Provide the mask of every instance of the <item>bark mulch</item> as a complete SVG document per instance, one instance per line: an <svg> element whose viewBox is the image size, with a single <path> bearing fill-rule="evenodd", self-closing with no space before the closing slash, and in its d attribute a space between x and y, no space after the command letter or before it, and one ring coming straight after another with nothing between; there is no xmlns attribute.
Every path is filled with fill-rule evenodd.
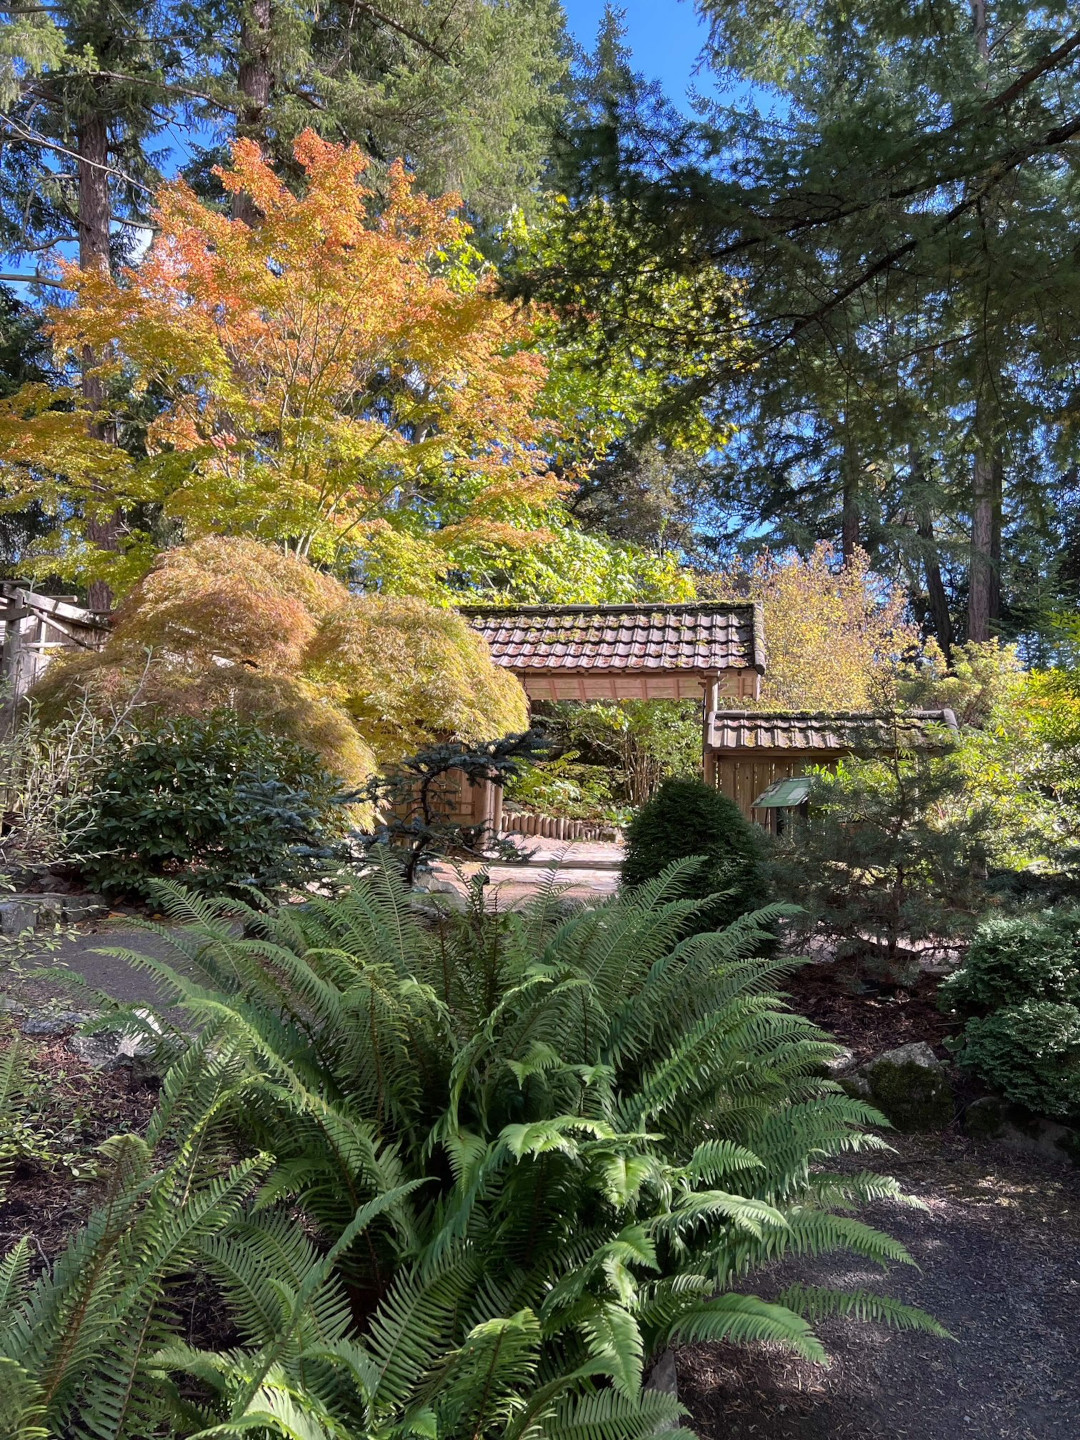
<svg viewBox="0 0 1080 1440"><path fill-rule="evenodd" d="M949 1137L899 1137L888 1169L928 1206L925 1212L884 1204L863 1216L904 1241L923 1271L895 1268L887 1278L851 1257L785 1264L758 1278L754 1290L766 1297L794 1279L876 1289L928 1309L953 1333L954 1342L844 1321L827 1322L819 1331L833 1359L829 1369L792 1358L773 1347L687 1346L677 1356L679 1391L703 1440L938 1440L1071 1440L1080 1434L1080 1188L1076 1169L1055 1167Z"/></svg>
<svg viewBox="0 0 1080 1440"><path fill-rule="evenodd" d="M927 1041L943 1059L947 1054L941 1042L956 1029L955 1024L938 1010L936 1002L937 977L924 974L912 990L885 990L872 994L850 993L851 974L839 964L819 964L804 965L785 978L783 985L793 1008L810 1017L841 1044L851 1049L859 1064L888 1049L917 1041Z"/></svg>
<svg viewBox="0 0 1080 1440"><path fill-rule="evenodd" d="M32 1153L16 1160L4 1199L0 1203L0 1256L23 1236L29 1237L40 1263L52 1260L63 1249L73 1231L85 1221L94 1203L93 1175L97 1146L116 1133L144 1133L158 1098L154 1089L133 1081L130 1070L97 1071L81 1063L66 1048L64 1036L38 1041L25 1038L19 1041L30 1066L31 1083L26 1108ZM6 1017L0 1029L0 1051L11 1043L12 1024Z"/></svg>
<svg viewBox="0 0 1080 1440"><path fill-rule="evenodd" d="M904 1241L921 1270L897 1266L888 1276L848 1255L785 1263L753 1278L753 1291L768 1298L795 1280L889 1293L929 1311L952 1332L953 1342L846 1321L826 1322L818 1330L832 1358L829 1368L803 1362L772 1346L693 1345L677 1352L679 1393L702 1440L1073 1440L1080 1435L1080 1171L966 1139L955 1126L943 1135L888 1137L896 1153L865 1157L869 1167L898 1176L905 1190L923 1201L924 1211L881 1203L860 1216ZM807 1014L853 1051L857 1062L904 1043L926 1040L943 1059L951 1024L935 1007L936 979L924 977L912 993L851 994L839 967L813 964L797 972L785 985L793 1008ZM968 1082L953 1072L962 1098Z"/></svg>

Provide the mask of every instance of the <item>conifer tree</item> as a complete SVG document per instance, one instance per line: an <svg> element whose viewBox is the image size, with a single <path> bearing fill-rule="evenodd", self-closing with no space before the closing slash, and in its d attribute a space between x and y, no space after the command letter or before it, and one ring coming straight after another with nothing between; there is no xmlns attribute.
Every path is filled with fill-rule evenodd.
<svg viewBox="0 0 1080 1440"><path fill-rule="evenodd" d="M701 3L712 28L706 58L718 79L752 87L757 103L716 103L701 120L678 114L636 78L605 37L608 60L562 165L569 196L563 248L532 278L572 324L598 326L613 343L636 343L647 359L685 342L690 365L673 367L658 421L704 398L721 424L741 423L720 494L742 477L733 499L776 540L808 547L817 539L867 546L878 567L918 584L923 615L946 647L956 633L978 638L1016 612L1020 576L1002 564L1002 535L1035 527L1042 566L1075 505L1068 469L1074 458L1064 379L1074 359L1080 293L1072 256L1078 195L1070 145L1080 130L1080 34L1065 3L1038 7L965 0L927 7L816 0L793 11L756 0ZM626 272L692 280L720 272L731 282L702 305L697 334L737 334L744 344L703 350L627 306L619 275L598 269L588 218L598 196L622 239L606 251Z"/></svg>

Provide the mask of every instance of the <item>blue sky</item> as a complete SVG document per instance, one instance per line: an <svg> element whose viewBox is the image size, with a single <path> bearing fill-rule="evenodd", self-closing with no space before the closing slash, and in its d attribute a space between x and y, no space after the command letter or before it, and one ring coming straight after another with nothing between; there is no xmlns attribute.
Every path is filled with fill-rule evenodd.
<svg viewBox="0 0 1080 1440"><path fill-rule="evenodd" d="M692 70L706 33L689 0L624 0L616 7L623 10L635 66L650 80L660 80L668 96L676 102L684 102L688 87L692 84ZM575 39L586 48L592 48L605 8L604 0L562 0L569 27Z"/></svg>

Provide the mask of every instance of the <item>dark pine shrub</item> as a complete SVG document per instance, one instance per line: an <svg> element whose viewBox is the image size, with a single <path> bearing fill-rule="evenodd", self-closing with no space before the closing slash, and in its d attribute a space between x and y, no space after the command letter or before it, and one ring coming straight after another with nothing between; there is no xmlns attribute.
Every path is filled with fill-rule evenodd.
<svg viewBox="0 0 1080 1440"><path fill-rule="evenodd" d="M336 853L347 814L337 801L340 785L312 753L294 741L268 735L230 710L216 710L204 718L179 717L155 722L120 734L100 775L83 844L86 877L107 894L147 895L156 879L179 877L190 887L206 894L234 894L256 889L267 896L300 885L317 874Z"/></svg>
<svg viewBox="0 0 1080 1440"><path fill-rule="evenodd" d="M1080 999L1080 910L1070 907L1017 916L989 916L975 930L964 965L939 986L939 999L943 1008L977 1016L1030 1001L1074 1002Z"/></svg>
<svg viewBox="0 0 1080 1440"><path fill-rule="evenodd" d="M622 884L633 889L655 878L672 862L690 857L701 857L701 863L686 884L686 894L694 899L717 898L701 915L701 929L720 928L769 902L764 839L758 829L748 822L733 802L699 779L667 779L634 817L626 831L626 852L622 870Z"/></svg>
<svg viewBox="0 0 1080 1440"><path fill-rule="evenodd" d="M1031 999L1022 1004L1001 1009L987 1016L968 1020L958 1055L961 1064L995 1092L1034 1113L1068 1119L1080 1118L1080 1009L1073 1005Z"/></svg>

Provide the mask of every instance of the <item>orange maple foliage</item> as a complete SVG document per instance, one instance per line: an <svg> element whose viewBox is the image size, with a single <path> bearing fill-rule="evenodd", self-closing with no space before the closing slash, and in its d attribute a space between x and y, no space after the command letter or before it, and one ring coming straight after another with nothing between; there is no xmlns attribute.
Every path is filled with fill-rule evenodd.
<svg viewBox="0 0 1080 1440"><path fill-rule="evenodd" d="M69 650L52 663L34 692L39 715L48 725L83 704L105 716L133 706L168 715L203 715L219 707L231 708L268 731L303 743L350 785L359 785L376 771L437 740L476 741L526 728L526 695L516 678L493 663L486 645L459 613L412 596L357 595L302 560L251 539L204 537L193 544L166 550L115 612L108 642L102 651Z"/></svg>
<svg viewBox="0 0 1080 1440"><path fill-rule="evenodd" d="M93 551L84 520L152 504L190 540L206 534L251 535L327 564L358 570L372 585L417 592L431 590L446 569L490 543L531 543L561 485L550 472L535 411L546 373L522 313L500 299L469 241L458 197L424 198L399 164L391 171L388 202L377 216L362 180L368 161L355 146L334 146L305 131L294 148L305 179L300 197L284 187L252 141L238 141L222 184L252 196L262 215L252 227L205 205L182 180L163 187L156 204L157 237L147 256L114 279L96 270L65 269L75 303L50 310L48 328L59 357L78 368L87 356L116 405L92 416L123 431L133 398L152 411L144 455L129 454L92 437L86 405L73 387L58 410L57 392L29 386L0 406L0 478L17 504L31 494L61 513L74 500L76 520L61 527L61 564L83 577L101 573L122 590L150 565L154 548L144 532L129 532L120 557Z"/></svg>

